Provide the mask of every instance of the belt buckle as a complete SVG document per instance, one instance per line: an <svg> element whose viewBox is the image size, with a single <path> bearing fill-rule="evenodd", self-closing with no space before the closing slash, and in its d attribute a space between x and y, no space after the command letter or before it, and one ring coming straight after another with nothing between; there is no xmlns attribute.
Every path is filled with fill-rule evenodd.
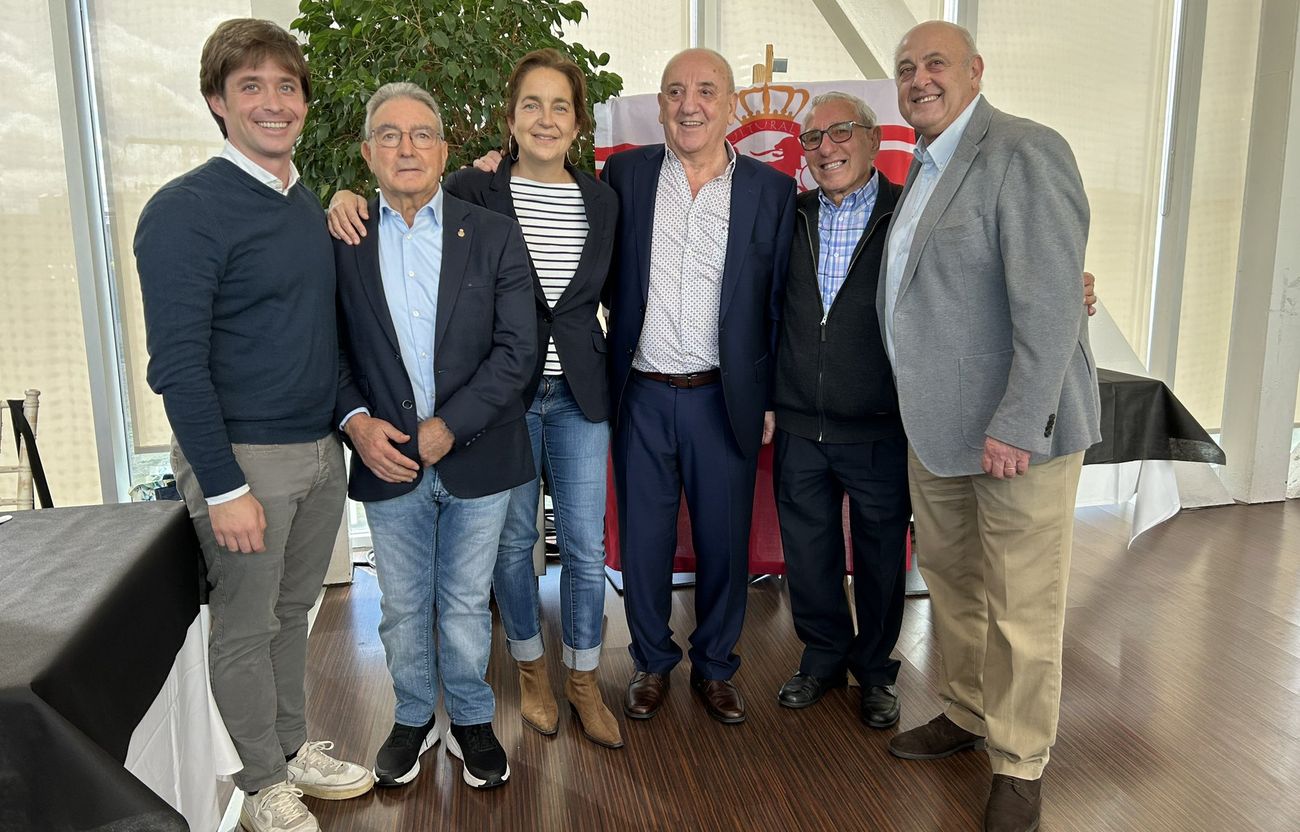
<svg viewBox="0 0 1300 832"><path fill-rule="evenodd" d="M671 374L668 379L669 386L675 389L694 389L694 379L701 373L695 372L680 374L674 377Z"/></svg>

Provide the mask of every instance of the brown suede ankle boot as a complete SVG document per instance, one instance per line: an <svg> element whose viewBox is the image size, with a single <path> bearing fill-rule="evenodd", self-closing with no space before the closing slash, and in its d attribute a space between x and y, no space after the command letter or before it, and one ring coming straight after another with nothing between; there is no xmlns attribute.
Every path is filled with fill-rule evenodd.
<svg viewBox="0 0 1300 832"><path fill-rule="evenodd" d="M569 669L565 685L565 694L584 734L591 741L608 748L622 748L623 743L618 722L602 700L596 678L596 671L578 671Z"/></svg>
<svg viewBox="0 0 1300 832"><path fill-rule="evenodd" d="M525 724L544 735L554 735L558 730L558 707L550 687L545 656L534 660L517 662L520 682L520 713Z"/></svg>

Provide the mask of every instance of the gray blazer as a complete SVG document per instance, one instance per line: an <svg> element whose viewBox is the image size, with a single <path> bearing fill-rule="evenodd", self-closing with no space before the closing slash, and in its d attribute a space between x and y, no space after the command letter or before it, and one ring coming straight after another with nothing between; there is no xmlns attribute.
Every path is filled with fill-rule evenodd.
<svg viewBox="0 0 1300 832"><path fill-rule="evenodd" d="M937 476L979 475L984 439L989 436L1031 452L1031 464L1082 450L1100 441L1098 389L1080 288L1090 211L1075 160L1066 141L1048 127L1000 112L981 98L953 156L920 217L900 285L894 316L895 376L907 436L924 466ZM888 251L883 259L877 306L883 332ZM900 202L906 202L920 165L914 162Z"/></svg>

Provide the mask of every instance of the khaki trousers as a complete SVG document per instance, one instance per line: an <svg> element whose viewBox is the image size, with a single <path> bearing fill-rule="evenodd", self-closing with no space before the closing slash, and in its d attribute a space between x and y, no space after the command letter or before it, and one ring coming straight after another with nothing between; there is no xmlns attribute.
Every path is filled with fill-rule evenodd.
<svg viewBox="0 0 1300 832"><path fill-rule="evenodd" d="M1060 699L1062 638L1073 529L1074 508L1083 452L1032 465L1025 475L1002 481L989 476L938 477L928 471L909 448L909 478L916 529L919 567L931 593L933 622L944 665L945 715L961 728L986 737L992 772L1027 779L1040 778L1056 736Z"/></svg>
<svg viewBox="0 0 1300 832"><path fill-rule="evenodd" d="M196 530L207 563L212 623L209 657L212 688L219 711L245 768L232 777L238 788L251 792L285 781L285 758L307 740L304 684L307 644L307 616L321 590L345 504L346 476L340 440L332 432L316 442L279 445L231 445L236 458L266 517L265 552L245 554L216 545L206 503L193 471L174 439L172 449L173 470Z"/></svg>

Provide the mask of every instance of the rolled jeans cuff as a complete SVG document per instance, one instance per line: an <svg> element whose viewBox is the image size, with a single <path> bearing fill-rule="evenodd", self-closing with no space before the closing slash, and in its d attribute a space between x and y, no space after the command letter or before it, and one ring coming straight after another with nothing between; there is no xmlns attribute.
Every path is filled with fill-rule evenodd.
<svg viewBox="0 0 1300 832"><path fill-rule="evenodd" d="M541 633L540 632L529 638L517 641L507 638L507 644L510 655L518 662L532 661L542 657L544 653L544 645Z"/></svg>
<svg viewBox="0 0 1300 832"><path fill-rule="evenodd" d="M593 647L582 649L574 649L567 644L563 645L562 659L565 666L575 671L589 671L597 669L602 645L598 644Z"/></svg>

